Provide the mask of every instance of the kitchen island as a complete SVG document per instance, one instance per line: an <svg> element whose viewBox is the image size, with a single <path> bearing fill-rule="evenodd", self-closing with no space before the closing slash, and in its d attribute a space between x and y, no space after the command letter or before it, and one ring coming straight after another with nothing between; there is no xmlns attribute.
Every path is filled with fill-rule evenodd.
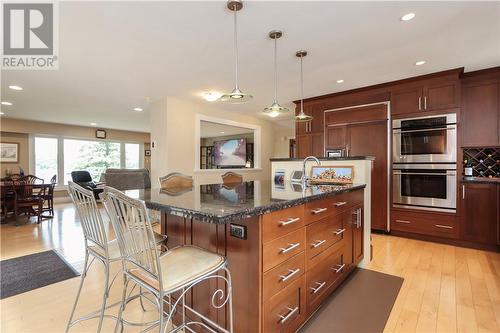
<svg viewBox="0 0 500 333"><path fill-rule="evenodd" d="M147 207L161 212L161 233L168 235L168 248L189 243L226 256L233 283L234 332L294 332L315 312L329 294L333 292L366 255L365 233L369 233L370 227L364 213L364 194L365 184L308 186L304 188L296 183L276 184L270 181L253 181L231 185L215 184L195 186L191 189L175 192L157 189L126 191L127 195L143 200ZM219 289L226 290L221 281L212 280L196 286L188 298L188 303L197 310L222 325L227 325L227 312L224 307L217 309L211 305L213 294Z"/></svg>

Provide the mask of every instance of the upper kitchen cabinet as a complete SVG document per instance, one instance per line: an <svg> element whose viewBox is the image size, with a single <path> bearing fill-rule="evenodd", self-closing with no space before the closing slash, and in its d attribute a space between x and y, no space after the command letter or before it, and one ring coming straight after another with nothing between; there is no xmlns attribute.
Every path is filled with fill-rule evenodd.
<svg viewBox="0 0 500 333"><path fill-rule="evenodd" d="M461 103L459 74L462 70L446 71L441 77L439 72L431 77L425 76L418 78L410 79L410 82L394 85L391 89L391 114L396 115L417 114L427 112L459 108Z"/></svg>
<svg viewBox="0 0 500 333"><path fill-rule="evenodd" d="M464 78L462 86L462 102L463 102L461 114L461 146L465 147L486 146L500 146L500 69L495 73L483 77L469 76Z"/></svg>
<svg viewBox="0 0 500 333"><path fill-rule="evenodd" d="M324 146L324 138L323 133L312 133L310 134L302 134L296 135L297 158L304 158L310 156L323 157L325 153Z"/></svg>
<svg viewBox="0 0 500 333"><path fill-rule="evenodd" d="M304 112L308 115L314 116L312 120L308 122L304 122L296 123L296 134L320 133L324 131L324 109L322 104L304 104ZM300 113L300 105L298 105L296 109L296 114Z"/></svg>
<svg viewBox="0 0 500 333"><path fill-rule="evenodd" d="M406 87L408 88L397 89L391 92L391 112L393 115L402 114L414 113L418 112L422 110L422 99L423 91L422 87Z"/></svg>

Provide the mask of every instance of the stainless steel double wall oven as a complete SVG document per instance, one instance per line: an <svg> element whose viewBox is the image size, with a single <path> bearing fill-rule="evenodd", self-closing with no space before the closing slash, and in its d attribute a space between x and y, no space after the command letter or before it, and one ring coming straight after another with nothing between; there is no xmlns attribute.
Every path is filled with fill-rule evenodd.
<svg viewBox="0 0 500 333"><path fill-rule="evenodd" d="M393 120L393 205L397 207L404 207L418 209L456 212L456 175L457 135L456 114L445 114L443 115Z"/></svg>

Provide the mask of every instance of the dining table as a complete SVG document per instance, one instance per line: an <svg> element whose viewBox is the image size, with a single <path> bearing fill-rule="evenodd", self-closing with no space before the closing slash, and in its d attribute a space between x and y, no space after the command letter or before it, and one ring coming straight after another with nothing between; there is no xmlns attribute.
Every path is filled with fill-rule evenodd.
<svg viewBox="0 0 500 333"><path fill-rule="evenodd" d="M23 192L19 189L23 187L30 188L34 196L36 196L47 193L50 188L54 184L48 183L34 183L32 184L24 182L9 180L0 180L0 191L1 213L0 217L1 219L1 224L7 223L7 216L9 212L8 208L10 207L14 208L16 204L16 193ZM14 213L16 222L16 225L18 225L18 214ZM44 217L50 217L41 215L42 219Z"/></svg>

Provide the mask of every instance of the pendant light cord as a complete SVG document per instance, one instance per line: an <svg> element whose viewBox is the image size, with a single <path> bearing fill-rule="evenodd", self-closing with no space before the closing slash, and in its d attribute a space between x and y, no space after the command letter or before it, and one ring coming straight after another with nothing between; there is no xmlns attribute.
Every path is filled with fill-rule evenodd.
<svg viewBox="0 0 500 333"><path fill-rule="evenodd" d="M233 6L234 18L234 41L235 61L235 88L239 90L238 75L238 53L237 34L237 10L236 5Z"/></svg>
<svg viewBox="0 0 500 333"><path fill-rule="evenodd" d="M300 72L301 90L301 113L305 112L303 110L303 56L301 56L300 59Z"/></svg>
<svg viewBox="0 0 500 333"><path fill-rule="evenodd" d="M274 92L274 103L277 103L278 78L277 67L277 39L275 35L274 42L274 79L275 83Z"/></svg>

